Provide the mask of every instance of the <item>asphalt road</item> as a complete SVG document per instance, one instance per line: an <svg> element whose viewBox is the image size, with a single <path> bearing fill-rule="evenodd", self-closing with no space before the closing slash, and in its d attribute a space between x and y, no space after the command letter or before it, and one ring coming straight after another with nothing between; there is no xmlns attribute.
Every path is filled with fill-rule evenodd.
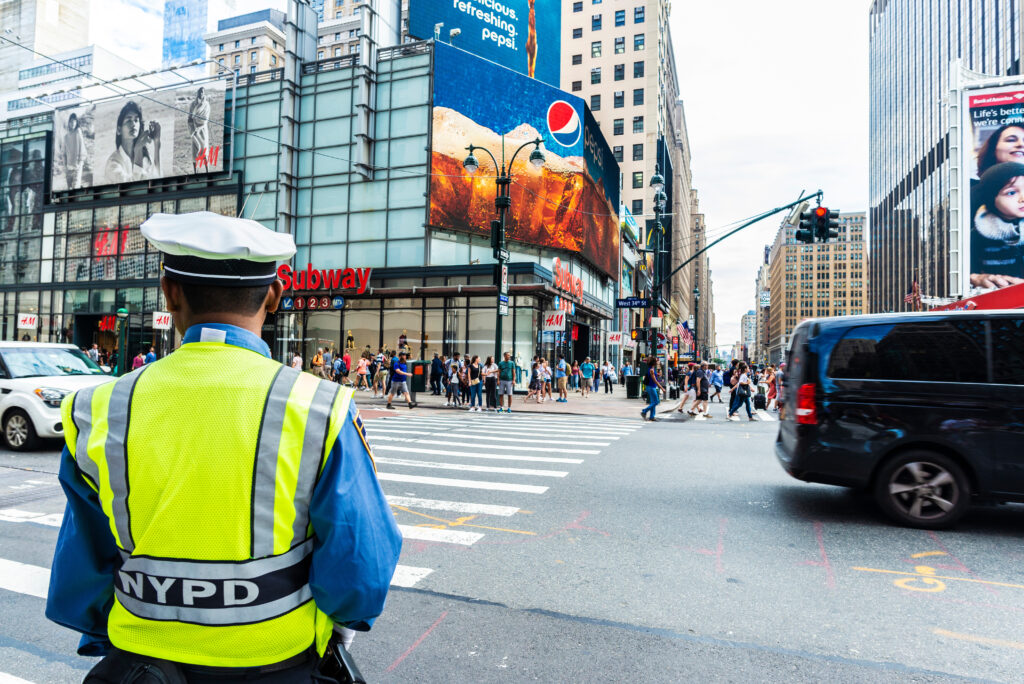
<svg viewBox="0 0 1024 684"><path fill-rule="evenodd" d="M1021 681L1019 666L1024 644L1018 628L1024 608L1021 536L1024 508L977 508L953 531L934 533L893 527L863 495L789 479L773 458L776 423L621 419L476 415L418 410L366 423L383 483L405 537L398 583L372 633L358 636L352 652L370 681L583 682ZM25 455L0 453L0 566L0 668L0 672L36 682L77 681L93 661L74 656L75 635L46 621L23 567L48 568L62 506L60 492L53 489L58 454L52 451ZM38 516L22 523L10 520L26 513Z"/></svg>

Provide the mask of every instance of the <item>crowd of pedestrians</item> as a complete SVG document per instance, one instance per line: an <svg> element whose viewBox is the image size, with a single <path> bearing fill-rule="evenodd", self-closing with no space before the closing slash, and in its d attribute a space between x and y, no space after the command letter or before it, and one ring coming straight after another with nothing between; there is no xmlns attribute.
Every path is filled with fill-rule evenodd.
<svg viewBox="0 0 1024 684"><path fill-rule="evenodd" d="M482 362L478 355L469 356L454 352L451 358L435 353L431 363L431 393L438 396L445 395L445 407L465 408L473 412L512 413L512 399L516 370L516 366L509 352L504 352L501 361L495 362L494 356L487 356Z"/></svg>
<svg viewBox="0 0 1024 684"><path fill-rule="evenodd" d="M737 414L744 408L749 421L756 421L754 410L766 410L778 412L783 419L785 410L783 382L785 363L758 368L734 359L729 366L721 368L716 364L705 362L690 363L679 369L668 368L681 390L681 401L676 411L696 417L711 418L710 404L716 401L723 405L722 392L725 387L729 386L729 402L726 419L731 421L740 420ZM666 388L654 358L650 358L642 385L649 404L640 412L643 419L656 422L656 408L660 403L660 395Z"/></svg>

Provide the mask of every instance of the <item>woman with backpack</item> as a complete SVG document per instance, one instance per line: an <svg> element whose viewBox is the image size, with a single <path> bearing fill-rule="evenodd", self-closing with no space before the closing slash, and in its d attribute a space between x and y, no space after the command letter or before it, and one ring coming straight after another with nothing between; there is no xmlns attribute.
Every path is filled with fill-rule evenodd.
<svg viewBox="0 0 1024 684"><path fill-rule="evenodd" d="M733 390L735 396L737 400L730 408L728 419L732 420L735 415L738 411L741 405L745 407L749 421L756 421L752 413L750 400L753 391L752 382L748 374L748 368L746 363L741 362L738 365L737 371L739 375Z"/></svg>

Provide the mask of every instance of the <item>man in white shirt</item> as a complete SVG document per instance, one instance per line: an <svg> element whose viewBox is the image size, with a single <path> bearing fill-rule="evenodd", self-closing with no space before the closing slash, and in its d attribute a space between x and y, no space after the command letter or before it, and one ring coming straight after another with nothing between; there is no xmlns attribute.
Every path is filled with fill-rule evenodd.
<svg viewBox="0 0 1024 684"><path fill-rule="evenodd" d="M302 370L303 366L303 360L296 349L290 364L292 368Z"/></svg>

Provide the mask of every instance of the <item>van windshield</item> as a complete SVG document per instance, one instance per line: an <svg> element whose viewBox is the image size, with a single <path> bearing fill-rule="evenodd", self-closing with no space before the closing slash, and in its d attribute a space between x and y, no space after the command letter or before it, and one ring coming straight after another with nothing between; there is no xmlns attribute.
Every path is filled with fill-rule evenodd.
<svg viewBox="0 0 1024 684"><path fill-rule="evenodd" d="M103 371L84 354L80 350L60 347L13 347L0 350L0 354L13 378L79 375L104 375Z"/></svg>

